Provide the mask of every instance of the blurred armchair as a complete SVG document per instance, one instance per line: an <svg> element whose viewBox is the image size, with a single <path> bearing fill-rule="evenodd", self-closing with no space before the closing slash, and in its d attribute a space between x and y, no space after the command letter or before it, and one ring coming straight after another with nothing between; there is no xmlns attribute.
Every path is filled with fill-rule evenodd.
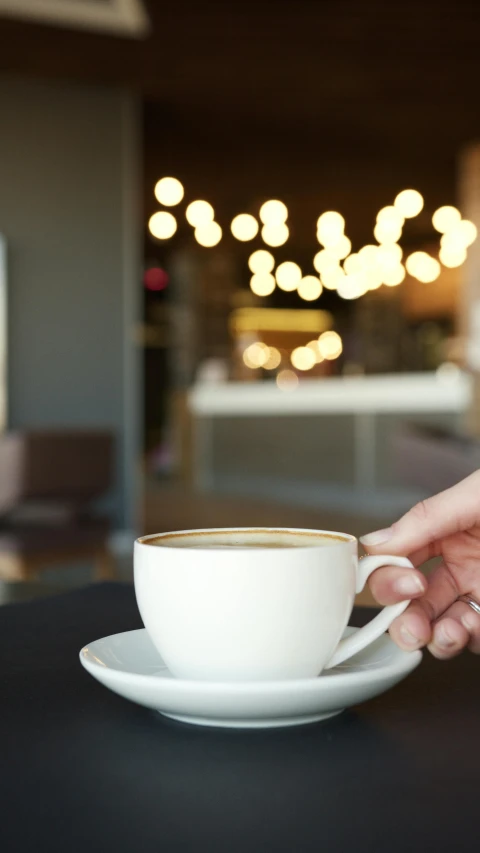
<svg viewBox="0 0 480 853"><path fill-rule="evenodd" d="M107 518L91 511L91 504L109 489L112 480L113 458L113 438L110 433L93 431L51 430L39 431L13 432L0 437L0 580L26 580L34 578L42 569L87 560L93 563L95 579L111 579L114 575L114 566L108 547L110 523Z"/></svg>

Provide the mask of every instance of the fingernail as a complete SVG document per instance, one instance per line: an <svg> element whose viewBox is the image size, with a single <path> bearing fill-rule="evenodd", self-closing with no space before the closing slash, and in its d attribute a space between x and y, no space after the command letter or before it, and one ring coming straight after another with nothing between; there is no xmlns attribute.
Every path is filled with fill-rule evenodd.
<svg viewBox="0 0 480 853"><path fill-rule="evenodd" d="M473 612L471 618L469 612L461 617L461 621L467 631L471 632L475 632L478 626L478 623Z"/></svg>
<svg viewBox="0 0 480 853"><path fill-rule="evenodd" d="M392 526L390 528L379 530L361 537L360 538L361 543L366 546L375 546L383 544L389 541L392 536L393 532Z"/></svg>
<svg viewBox="0 0 480 853"><path fill-rule="evenodd" d="M400 627L400 635L404 644L412 647L420 645L420 640L416 637L404 626Z"/></svg>
<svg viewBox="0 0 480 853"><path fill-rule="evenodd" d="M393 586L394 591L399 594L406 597L415 596L424 591L424 585L421 579L416 575L408 574L410 575L403 575L397 578L394 583Z"/></svg>
<svg viewBox="0 0 480 853"><path fill-rule="evenodd" d="M456 641L450 637L447 629L443 625L439 625L435 633L434 640L437 645L443 648L451 648L456 645Z"/></svg>

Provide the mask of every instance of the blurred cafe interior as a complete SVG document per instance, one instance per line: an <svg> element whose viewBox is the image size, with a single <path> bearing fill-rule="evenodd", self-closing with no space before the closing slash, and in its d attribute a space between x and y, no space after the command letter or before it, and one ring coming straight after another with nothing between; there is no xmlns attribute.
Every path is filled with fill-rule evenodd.
<svg viewBox="0 0 480 853"><path fill-rule="evenodd" d="M480 113L477 96L480 62L475 3L379 2L189 2L0 0L0 509L0 602L111 578L130 579L132 542L139 533L198 527L257 525L315 527L361 533L387 524L421 498L447 486L480 466L480 271Z"/></svg>

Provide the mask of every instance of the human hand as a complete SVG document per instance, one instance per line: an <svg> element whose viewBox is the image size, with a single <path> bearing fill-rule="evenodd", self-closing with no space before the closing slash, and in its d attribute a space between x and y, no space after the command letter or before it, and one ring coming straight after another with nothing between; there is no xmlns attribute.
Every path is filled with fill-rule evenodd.
<svg viewBox="0 0 480 853"><path fill-rule="evenodd" d="M418 504L389 528L361 537L361 541L369 554L389 553L408 557L416 567L435 557L441 557L442 561L427 579L420 571L388 567L378 569L370 578L370 589L380 604L391 604L406 598L414 599L405 612L392 623L389 634L401 648L411 650L427 646L434 656L441 659L451 658L467 647L476 654L480 654L480 615L466 602L458 600L460 596L469 595L480 604L480 470L457 485Z"/></svg>

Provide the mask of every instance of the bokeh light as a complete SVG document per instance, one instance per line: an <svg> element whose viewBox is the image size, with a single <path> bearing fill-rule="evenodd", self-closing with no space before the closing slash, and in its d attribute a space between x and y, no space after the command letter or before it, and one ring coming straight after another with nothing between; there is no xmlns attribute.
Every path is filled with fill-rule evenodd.
<svg viewBox="0 0 480 853"><path fill-rule="evenodd" d="M325 227L329 230L333 230L336 234L341 234L344 232L345 224L345 219L338 211L326 211L317 219L317 230Z"/></svg>
<svg viewBox="0 0 480 853"><path fill-rule="evenodd" d="M405 267L400 263L395 266L393 266L386 270L382 274L382 279L384 284L390 287L399 286L403 281L405 279L406 273Z"/></svg>
<svg viewBox="0 0 480 853"><path fill-rule="evenodd" d="M323 246L328 247L339 243L344 233L345 221L343 216L339 213L335 211L326 211L321 215L317 221L317 239Z"/></svg>
<svg viewBox="0 0 480 853"><path fill-rule="evenodd" d="M160 211L153 214L149 219L148 226L150 233L156 238L160 240L165 240L171 238L177 229L177 223L175 218L171 213L164 211Z"/></svg>
<svg viewBox="0 0 480 853"><path fill-rule="evenodd" d="M186 209L186 218L188 222L192 227L197 228L214 220L214 210L211 204L203 200L195 200L188 205Z"/></svg>
<svg viewBox="0 0 480 853"><path fill-rule="evenodd" d="M425 252L419 251L411 254L406 260L406 265L407 272L418 280L425 283L432 282L437 279L441 271L441 267L438 261Z"/></svg>
<svg viewBox="0 0 480 853"><path fill-rule="evenodd" d="M332 256L339 260L343 260L345 258L350 254L352 247L351 241L347 236L343 234L338 241L330 243L327 250L323 250L329 252Z"/></svg>
<svg viewBox="0 0 480 853"><path fill-rule="evenodd" d="M439 208L435 211L432 217L432 223L437 232L444 233L448 231L461 221L461 215L457 208L447 205Z"/></svg>
<svg viewBox="0 0 480 853"><path fill-rule="evenodd" d="M251 369L257 369L265 366L270 356L270 348L265 344L261 342L255 342L246 348L243 354L243 361L246 366Z"/></svg>
<svg viewBox="0 0 480 853"><path fill-rule="evenodd" d="M319 351L322 358L329 360L333 360L337 358L342 354L343 348L342 340L340 336L337 332L331 330L325 332L320 335L318 341Z"/></svg>
<svg viewBox="0 0 480 853"><path fill-rule="evenodd" d="M231 223L231 231L234 237L238 240L244 242L254 239L258 232L259 228L258 221L250 214L246 213L235 216Z"/></svg>
<svg viewBox="0 0 480 853"><path fill-rule="evenodd" d="M353 282L351 288L351 292L355 295L365 287L365 291L378 289L383 282L381 268L378 262L380 252L383 246L365 245L358 253L356 264L359 267L354 274L356 275L360 274L360 278Z"/></svg>
<svg viewBox="0 0 480 853"><path fill-rule="evenodd" d="M319 274L331 269L339 269L339 258L332 253L329 249L323 249L316 253L313 262L313 266Z"/></svg>
<svg viewBox="0 0 480 853"><path fill-rule="evenodd" d="M359 272L364 268L364 264L361 257L358 253L353 253L345 259L343 267L344 267L344 271L348 274Z"/></svg>
<svg viewBox="0 0 480 853"><path fill-rule="evenodd" d="M194 232L195 239L201 246L209 248L213 247L219 243L222 237L222 230L219 224L213 221L197 227Z"/></svg>
<svg viewBox="0 0 480 853"><path fill-rule="evenodd" d="M377 268L371 268L366 271L367 282L369 291L373 291L379 289L383 283L383 279L381 271Z"/></svg>
<svg viewBox="0 0 480 853"><path fill-rule="evenodd" d="M340 297L347 300L351 300L356 299L362 296L370 289L368 275L366 271L359 272L345 275L343 279L337 286L337 292Z"/></svg>
<svg viewBox="0 0 480 853"><path fill-rule="evenodd" d="M311 341L307 344L307 348L311 349L314 354L316 363L321 363L324 359L324 357L320 351L319 343L318 339L316 339Z"/></svg>
<svg viewBox="0 0 480 853"><path fill-rule="evenodd" d="M270 295L275 290L275 278L271 273L263 272L253 274L250 280L250 290L256 295L260 297L265 297Z"/></svg>
<svg viewBox="0 0 480 853"><path fill-rule="evenodd" d="M260 273L264 272L269 273L274 269L275 263L274 256L266 250L260 249L253 252L248 259L248 264L249 268L252 273Z"/></svg>
<svg viewBox="0 0 480 853"><path fill-rule="evenodd" d="M383 244L378 247L376 253L376 266L383 272L391 270L393 268L397 268L401 262L403 254L402 248L396 243L386 243L388 244Z"/></svg>
<svg viewBox="0 0 480 853"><path fill-rule="evenodd" d="M396 243L400 238L402 234L402 226L393 220L385 219L377 222L374 229L374 236L379 244Z"/></svg>
<svg viewBox="0 0 480 853"><path fill-rule="evenodd" d="M474 223L469 220L462 220L448 230L442 239L442 245L456 246L465 248L471 245L477 238L477 229Z"/></svg>
<svg viewBox="0 0 480 853"><path fill-rule="evenodd" d="M163 269L159 267L151 267L144 272L143 281L145 288L150 291L159 292L163 290L168 286L169 278L167 272Z"/></svg>
<svg viewBox="0 0 480 853"><path fill-rule="evenodd" d="M401 228L404 223L404 217L397 208L393 205L389 205L382 208L378 213L376 219L376 223L388 223L396 225Z"/></svg>
<svg viewBox="0 0 480 853"><path fill-rule="evenodd" d="M359 249L358 255L361 260L362 264L364 268L369 268L375 266L377 263L377 254L379 250L379 247L372 244L368 244Z"/></svg>
<svg viewBox="0 0 480 853"><path fill-rule="evenodd" d="M278 200L269 200L261 206L259 214L261 220L264 225L279 225L284 224L288 216L288 210L285 204Z"/></svg>
<svg viewBox="0 0 480 853"><path fill-rule="evenodd" d="M394 201L394 206L404 218L412 218L418 215L424 207L424 200L422 195L416 190L412 189L408 189L400 192L396 197Z"/></svg>
<svg viewBox="0 0 480 853"><path fill-rule="evenodd" d="M455 268L461 266L465 261L467 257L467 250L463 247L449 246L448 243L440 247L439 256L440 261L446 268Z"/></svg>
<svg viewBox="0 0 480 853"><path fill-rule="evenodd" d="M337 290L340 283L344 278L345 274L343 270L340 266L336 266L328 269L321 273L321 281L323 286L328 290Z"/></svg>
<svg viewBox="0 0 480 853"><path fill-rule="evenodd" d="M290 292L296 290L302 278L302 271L299 265L294 262L286 261L279 265L275 272L275 276L278 287L283 291Z"/></svg>
<svg viewBox="0 0 480 853"><path fill-rule="evenodd" d="M276 379L276 383L279 389L283 391L294 391L297 387L299 383L299 379L295 372L289 369L284 369L278 373Z"/></svg>
<svg viewBox="0 0 480 853"><path fill-rule="evenodd" d="M297 347L292 351L290 358L293 366L296 370L307 371L313 368L316 363L316 357L313 351L309 348L305 346Z"/></svg>
<svg viewBox="0 0 480 853"><path fill-rule="evenodd" d="M322 285L318 277L311 275L307 275L302 278L297 289L299 296L306 301L313 301L319 298L322 292Z"/></svg>
<svg viewBox="0 0 480 853"><path fill-rule="evenodd" d="M436 376L439 381L443 384L448 384L453 381L457 381L462 371L460 367L456 364L452 362L445 362L440 364L436 370Z"/></svg>
<svg viewBox="0 0 480 853"><path fill-rule="evenodd" d="M269 347L269 353L268 358L263 367L267 370L274 370L278 368L281 362L282 358L280 351L275 347Z"/></svg>
<svg viewBox="0 0 480 853"><path fill-rule="evenodd" d="M282 223L276 224L269 224L264 225L261 233L263 241L269 246L276 247L283 245L289 239L289 230L287 225Z"/></svg>
<svg viewBox="0 0 480 853"><path fill-rule="evenodd" d="M155 196L158 201L165 206L174 206L180 203L184 196L184 188L182 184L178 179L171 177L164 177L157 182L154 189Z"/></svg>
<svg viewBox="0 0 480 853"><path fill-rule="evenodd" d="M450 249L466 249L463 239L460 239L460 243L455 237L454 231L452 230L442 235L440 239L440 247L447 247Z"/></svg>

